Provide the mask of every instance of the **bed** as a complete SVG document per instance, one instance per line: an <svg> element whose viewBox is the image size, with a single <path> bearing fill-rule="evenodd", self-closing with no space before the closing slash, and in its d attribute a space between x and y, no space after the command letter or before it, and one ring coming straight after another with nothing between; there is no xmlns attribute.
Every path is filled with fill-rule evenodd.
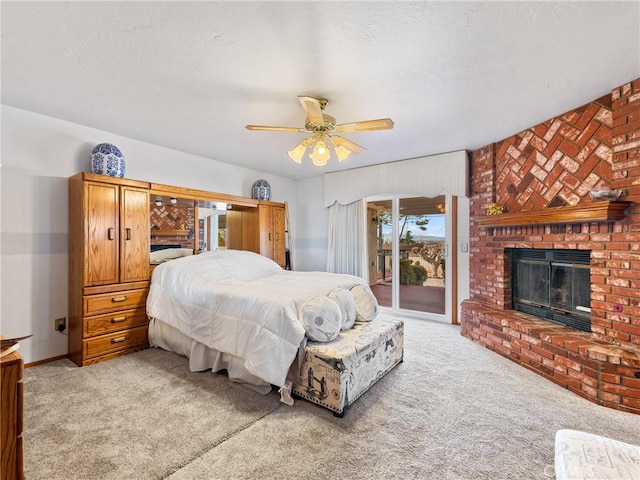
<svg viewBox="0 0 640 480"><path fill-rule="evenodd" d="M150 265L158 265L167 261L186 256L190 256L193 255L193 249L189 248L183 248L179 245L151 245L150 260Z"/></svg>
<svg viewBox="0 0 640 480"><path fill-rule="evenodd" d="M191 371L226 370L230 379L244 384L262 393L270 392L272 384L280 388L283 401L288 404L287 389L291 389L291 375L296 376L295 360L304 358L307 339L317 343L330 343L355 325L372 321L378 315L378 304L368 285L360 277L322 272L294 272L284 270L268 258L251 252L234 250L218 250L162 262L154 269L147 301L147 313L151 319L149 330L150 344L188 357Z"/></svg>

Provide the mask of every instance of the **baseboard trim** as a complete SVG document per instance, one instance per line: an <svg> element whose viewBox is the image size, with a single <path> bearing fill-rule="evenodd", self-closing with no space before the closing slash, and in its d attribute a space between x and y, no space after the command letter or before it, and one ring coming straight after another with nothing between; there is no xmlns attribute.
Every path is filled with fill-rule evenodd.
<svg viewBox="0 0 640 480"><path fill-rule="evenodd" d="M25 364L24 367L25 369L28 368L55 361L63 359L68 358L68 354L64 354L66 355L61 355L59 356L32 362Z"/></svg>

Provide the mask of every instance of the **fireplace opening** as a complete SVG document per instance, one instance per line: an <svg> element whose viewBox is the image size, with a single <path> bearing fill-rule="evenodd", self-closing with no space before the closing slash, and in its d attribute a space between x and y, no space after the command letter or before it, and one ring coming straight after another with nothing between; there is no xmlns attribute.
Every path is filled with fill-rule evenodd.
<svg viewBox="0 0 640 480"><path fill-rule="evenodd" d="M534 249L510 249L512 262L512 309L580 330L591 332L590 298L591 294L590 269L590 250Z"/></svg>

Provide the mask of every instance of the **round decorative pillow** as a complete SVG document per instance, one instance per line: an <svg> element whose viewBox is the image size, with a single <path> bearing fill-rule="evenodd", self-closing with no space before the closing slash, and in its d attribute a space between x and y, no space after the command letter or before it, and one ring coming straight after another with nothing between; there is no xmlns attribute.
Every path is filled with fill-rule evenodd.
<svg viewBox="0 0 640 480"><path fill-rule="evenodd" d="M91 153L91 162L90 169L92 173L102 174L114 177L124 177L125 173L125 161L122 152L114 145L107 143L102 143L95 146Z"/></svg>
<svg viewBox="0 0 640 480"><path fill-rule="evenodd" d="M344 288L336 288L329 293L328 297L336 302L340 308L342 319L341 330L346 330L352 328L356 319L356 305L354 296L350 291Z"/></svg>
<svg viewBox="0 0 640 480"><path fill-rule="evenodd" d="M271 187L269 183L265 179L261 179L256 181L253 185L252 190L252 198L260 200L271 200Z"/></svg>
<svg viewBox="0 0 640 480"><path fill-rule="evenodd" d="M342 318L339 306L336 302L325 296L316 296L306 301L299 309L299 318L309 339L318 342L328 342L334 340L339 335L342 322Z"/></svg>
<svg viewBox="0 0 640 480"><path fill-rule="evenodd" d="M356 308L356 321L367 322L372 320L377 316L378 310L378 305L377 300L370 289L361 285L352 286L351 292L355 300Z"/></svg>

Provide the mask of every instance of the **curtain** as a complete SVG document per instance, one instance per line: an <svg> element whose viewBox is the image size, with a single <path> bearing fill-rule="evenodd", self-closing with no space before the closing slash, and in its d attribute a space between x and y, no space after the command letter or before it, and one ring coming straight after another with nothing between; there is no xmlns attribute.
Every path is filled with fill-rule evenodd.
<svg viewBox="0 0 640 480"><path fill-rule="evenodd" d="M344 206L336 202L329 207L328 224L327 272L349 274L364 277L364 258L366 254L363 250L366 244L365 229L366 206L364 200L359 200Z"/></svg>
<svg viewBox="0 0 640 480"><path fill-rule="evenodd" d="M434 197L445 192L457 196L466 196L468 192L468 157L466 151L462 150L435 155L328 173L324 175L324 204L328 209L328 237L327 272L351 274L365 278L368 273L366 257L366 198L374 195L385 194L412 194L416 196Z"/></svg>
<svg viewBox="0 0 640 480"><path fill-rule="evenodd" d="M455 196L467 196L468 184L468 159L466 150L423 157L328 173L324 175L324 204L326 208L337 202L345 206L357 200L380 194L411 194L415 196L434 197L445 192Z"/></svg>

